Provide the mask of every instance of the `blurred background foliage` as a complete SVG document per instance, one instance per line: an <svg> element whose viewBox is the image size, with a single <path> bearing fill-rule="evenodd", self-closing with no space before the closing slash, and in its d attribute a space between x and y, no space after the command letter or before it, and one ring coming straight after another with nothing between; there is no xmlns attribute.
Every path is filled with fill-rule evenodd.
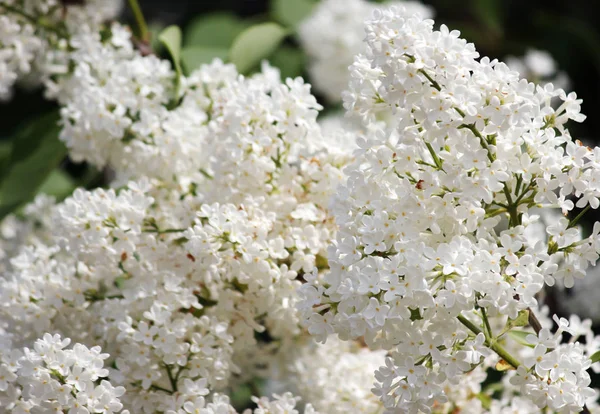
<svg viewBox="0 0 600 414"><path fill-rule="evenodd" d="M581 0L426 0L422 2L434 7L437 25L444 24L461 31L464 37L475 44L482 55L502 59L509 55L521 56L530 48L548 51L571 80L569 89L574 90L583 101L583 113L589 116L586 123L571 125L572 136L590 144L598 142L594 119L600 105L600 34L596 21L598 14L596 1ZM236 63L240 72L251 73L259 67L261 59L267 58L281 70L283 77L303 76L311 82L306 72L306 57L294 36L297 26L311 11L319 0L230 0L210 1L176 0L139 0L152 34L152 46L155 52L181 62L181 72L186 73L216 57ZM57 108L55 103L44 100L41 91L18 90L13 99L0 105L0 217L14 211L41 191L63 198L76 186L92 187L102 185L105 172L97 171L85 165L75 165L67 159L65 147L58 141ZM168 25L181 26L181 49L178 31L163 32L163 43L159 34ZM123 19L136 27L132 14L126 6L123 11Z"/></svg>

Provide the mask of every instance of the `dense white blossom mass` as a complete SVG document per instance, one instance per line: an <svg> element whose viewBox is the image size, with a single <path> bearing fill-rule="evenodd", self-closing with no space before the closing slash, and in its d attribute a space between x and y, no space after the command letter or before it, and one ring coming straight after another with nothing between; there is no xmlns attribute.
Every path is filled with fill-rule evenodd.
<svg viewBox="0 0 600 414"><path fill-rule="evenodd" d="M346 170L349 179L338 191L332 204L339 230L328 255L330 270L323 278L312 276L302 288L302 307L309 331L322 341L335 331L343 340L363 337L369 347L389 350L387 364L378 371L375 390L387 408L403 412L428 411L444 398L444 386L461 382L461 375L494 351L517 370L514 380L539 408L568 411L580 410L591 391L588 354L578 344L558 345L559 334L544 330L529 340L535 347L537 359L520 361L499 347L487 317L505 316L514 319L538 306L536 296L545 285L553 285L558 278L569 288L598 257L598 225L590 237L582 239L572 219L563 218L546 227L547 242L528 239L524 232L537 218L528 212L534 207L561 209L566 214L575 208L598 208L599 152L572 140L564 124L569 120L584 121L576 95L526 82L500 62L480 57L474 47L444 26L434 31L433 21L410 17L394 8L377 12L367 26L367 54L358 56L351 68L352 80L343 101L350 116L358 116L366 125L385 119L382 128L359 139L354 163ZM556 96L563 101L556 110L549 103Z"/></svg>
<svg viewBox="0 0 600 414"><path fill-rule="evenodd" d="M323 0L316 6L314 11L307 19L303 21L299 29L299 39L309 58L308 69L311 81L317 92L321 93L330 102L336 103L341 101L343 91L347 89L350 76L348 68L352 63L355 56L364 50L364 22L377 8L397 5L402 7L406 15L418 15L423 18L432 18L434 14L433 8L416 1L393 1L382 4L375 4L365 0Z"/></svg>
<svg viewBox="0 0 600 414"><path fill-rule="evenodd" d="M600 224L585 238L577 225L582 213L600 205L600 150L587 148L571 138L565 123L584 120L576 94L527 82L501 62L479 57L474 47L444 26L434 31L433 22L393 6L376 12L366 25L366 53L355 57L344 102L349 120L331 118L316 122L321 107L302 78L281 80L278 71L265 63L254 76L241 76L233 65L216 60L179 79L168 60L140 53L127 26L100 23L116 13L116 2L93 2L64 10L51 1L0 1L0 62L10 70L1 71L0 90L6 98L17 80L32 75L61 106L61 137L73 158L115 172L108 188L78 189L62 203L43 196L0 223L0 411L18 413L230 414L238 412L230 398L236 388L264 378L273 396L254 396L252 414L379 413L505 413L574 412L597 409L588 370L599 370L590 358L600 347L588 321L551 316L538 300L543 287L560 281L569 288L599 256ZM41 29L23 16L40 12L59 23ZM501 381L485 385L491 370L505 372ZM50 59L66 70L56 72L38 62ZM365 13L348 7L349 19L362 21Z"/></svg>
<svg viewBox="0 0 600 414"><path fill-rule="evenodd" d="M104 21L116 17L122 6L123 0L91 0L79 3L75 2L71 5L63 5L62 0L0 0L0 100L6 100L11 97L14 84L19 81L35 86L41 82L48 85L50 95L54 77L65 74L69 69L69 47L77 44L65 41L70 35L81 32L94 33L98 35Z"/></svg>
<svg viewBox="0 0 600 414"><path fill-rule="evenodd" d="M333 222L328 219L327 200L341 179L340 167L351 157L340 151L329 153L316 123L317 105L300 79L275 84L271 68L251 79L240 78L232 67L216 62L189 77L189 92L180 106L165 116L179 117L191 104L204 122L190 138L190 145L204 156L177 165L164 180L117 159L105 160L116 169L117 177L141 175L118 189L78 190L62 204L43 209L41 219L31 218L50 227L35 229L40 235L21 236L30 242L8 259L6 274L0 282L2 320L6 327L6 339L20 346L48 332L58 332L82 343L101 344L115 362L110 381L129 390L121 399L133 412L181 411L201 389L222 390L238 376L252 376L252 362L243 356L254 346L261 348L255 336L266 331L272 339L300 334L295 305L299 274L312 270L325 255L333 233ZM160 163L161 143L134 145L149 136L135 132L130 142L115 142L130 159L141 157ZM27 224L13 223L12 236L28 230ZM90 112L86 122L102 118L102 114ZM98 151L83 153L93 163ZM72 135L73 142L86 141L83 135ZM15 404L25 397L14 393ZM154 59L141 60L152 67ZM290 407L295 399L283 398ZM214 78L216 73L230 78Z"/></svg>

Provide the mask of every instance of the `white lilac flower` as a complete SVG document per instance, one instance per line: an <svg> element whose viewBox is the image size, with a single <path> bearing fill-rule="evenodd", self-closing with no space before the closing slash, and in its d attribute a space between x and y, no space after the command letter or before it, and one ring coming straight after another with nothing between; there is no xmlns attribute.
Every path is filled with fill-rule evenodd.
<svg viewBox="0 0 600 414"><path fill-rule="evenodd" d="M300 44L309 56L309 69L310 79L316 90L324 95L329 102L337 102L341 101L342 92L347 89L350 74L348 68L352 63L355 55L364 52L364 22L377 8L382 6L363 0L326 0L319 3L313 12L301 25L299 29ZM407 15L419 14L423 19L433 17L433 9L417 1L393 1L383 5L400 5L405 8Z"/></svg>
<svg viewBox="0 0 600 414"><path fill-rule="evenodd" d="M122 0L92 0L64 7L59 0L38 0L34 1L12 0L0 0L0 100L7 100L12 94L14 84L18 81L34 86L42 82L52 82L51 78L55 75L64 74L68 69L68 39L70 35L80 32L98 32L102 23L117 16L122 6Z"/></svg>
<svg viewBox="0 0 600 414"><path fill-rule="evenodd" d="M250 355L267 355L274 346L259 339L263 334L278 341L291 340L302 333L295 304L302 274L317 269L326 270L326 250L336 231L327 206L334 189L345 179L340 169L351 160L351 143L329 152L316 120L320 107L301 78L277 82L278 73L266 65L261 73L249 78L240 77L233 66L215 60L183 80L182 101L168 110L173 72L164 60L137 55L120 26L112 25L112 37L81 36L82 43L91 47L74 50L71 58L79 62L73 74L62 79L63 135L74 157L114 168L117 176L110 189L78 190L63 202L37 210L29 208L23 220L12 217L4 230L6 239L20 240L19 246L4 253L6 264L0 283L0 325L15 346L26 346L46 332L58 332L82 343L101 346L112 356L107 381L128 391L120 399L125 408L137 413L232 410L222 397L203 400L206 390L219 393L264 371ZM257 413L293 411L296 399L284 393L274 401L257 399ZM40 216L42 226L29 230L28 223ZM111 103L128 107L102 112ZM126 74L135 74L137 85L132 85ZM117 45L111 40L116 36L125 40Z"/></svg>
<svg viewBox="0 0 600 414"><path fill-rule="evenodd" d="M322 342L334 331L343 339L363 337L369 347L389 349L387 364L377 371L375 391L389 411L400 412L427 411L448 399L444 387L459 383L462 374L491 355L498 354L516 368L520 363L492 339L491 318L502 315L514 318L537 307L537 293L558 278L569 288L598 257L597 232L583 240L573 217L545 226L546 240L532 240L525 237L529 208L559 208L565 213L577 208L597 208L599 166L596 161L597 149L592 150L572 140L564 124L569 120L581 122L580 99L550 85L538 87L522 79L501 62L479 57L473 45L460 38L459 33L444 26L434 31L432 21L408 16L404 10L393 8L377 11L366 25L366 54L358 56L351 68L352 80L343 100L349 115L372 127L357 142L354 162L346 169L348 180L340 188L332 204L339 230L328 254L330 273L306 281L300 306L308 330ZM589 394L589 356L576 347L563 348L574 356L562 371L551 371L552 380L569 376L565 387L551 392L567 393L562 400L538 392L532 400L539 407L573 410L582 408ZM537 357L549 359L546 353L557 336L542 328ZM555 110L549 102L557 96L562 102ZM546 365L536 365L534 370L546 372ZM418 371L411 364L423 365Z"/></svg>
<svg viewBox="0 0 600 414"><path fill-rule="evenodd" d="M278 71L265 64L258 74L245 78L219 59L179 80L168 62L135 50L129 29L121 25L99 26L114 10L109 3L87 2L83 8L68 9L64 27L71 39L48 48L46 41L57 40L56 34L33 31L44 43L21 56L7 55L10 67L4 91L25 74L13 68L21 65L43 82L47 93L61 104L62 134L72 158L112 169L116 176L105 189L77 190L62 203L40 197L19 216L9 216L0 227L0 409L15 412L132 413L236 413L226 393L259 377L288 372L275 396L253 398L253 414L299 413L299 399L286 391L296 391L306 404L304 413L369 411L410 412L539 412L542 407L565 412L593 408L588 369L599 369L590 359L600 343L587 321L553 319L537 306L540 289L558 280L568 287L598 258L600 225L585 239L576 226L573 209L598 208L600 195L598 164L600 152L574 143L565 125L568 120L582 121L579 99L553 87L528 84L500 62L478 57L474 48L444 26L435 32L431 21L391 7L367 23L365 54L356 58L345 103L352 122L342 129L339 121L316 123L320 106L301 77L280 82ZM490 368L510 369L498 385L500 397L482 385ZM31 35L26 25L8 25L5 38ZM25 5L56 18L48 0ZM545 220L552 208L568 215L564 220ZM323 343L334 333L340 338L323 345L312 344L310 334ZM553 110L553 97L563 102ZM1 0L5 9L15 1Z"/></svg>
<svg viewBox="0 0 600 414"><path fill-rule="evenodd" d="M48 412L52 411L120 413L123 407L119 399L126 392L123 386L114 387L107 381L103 379L108 376L109 371L102 366L109 355L101 352L99 347L88 348L78 343L71 348L67 348L71 341L60 336L47 334L35 341L33 349L14 350L0 349L0 371L2 375L0 383L0 407L11 412L26 410L33 412Z"/></svg>
<svg viewBox="0 0 600 414"><path fill-rule="evenodd" d="M385 361L385 351L372 351L361 347L359 343L345 342L335 338L330 338L325 345L307 341L298 343L293 351L286 353L281 364L275 365L275 371L268 377L275 382L271 385L275 390L282 389L292 390L305 401L310 403L319 411L325 413L375 413L383 409L379 400L370 390L374 381L374 371Z"/></svg>

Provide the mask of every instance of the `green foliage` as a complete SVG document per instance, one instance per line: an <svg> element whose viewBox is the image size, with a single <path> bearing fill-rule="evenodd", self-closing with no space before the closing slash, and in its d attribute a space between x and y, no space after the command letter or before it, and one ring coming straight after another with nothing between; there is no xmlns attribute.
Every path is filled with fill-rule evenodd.
<svg viewBox="0 0 600 414"><path fill-rule="evenodd" d="M148 25L148 29L150 34L150 45L152 50L157 54L161 54L163 51L163 44L158 38L161 32L164 30L165 26L159 22L153 22Z"/></svg>
<svg viewBox="0 0 600 414"><path fill-rule="evenodd" d="M316 3L310 0L271 0L271 11L274 19L279 22L287 26L295 29L302 21L310 15Z"/></svg>
<svg viewBox="0 0 600 414"><path fill-rule="evenodd" d="M527 336L532 334L531 332L518 330L510 330L508 333L509 336L518 343L525 346L532 348L535 346L533 345L526 340Z"/></svg>
<svg viewBox="0 0 600 414"><path fill-rule="evenodd" d="M0 141L0 177L3 177L3 174L5 169L9 164L10 160L10 156L12 149L12 145L10 142L6 141Z"/></svg>
<svg viewBox="0 0 600 414"><path fill-rule="evenodd" d="M235 39L248 25L248 24L231 13L219 12L197 17L192 20L185 31L184 42L185 46L199 46L228 49L232 44Z"/></svg>
<svg viewBox="0 0 600 414"><path fill-rule="evenodd" d="M493 399L492 398L492 397L487 394L481 392L476 395L476 396L481 402L483 407L487 410L491 409Z"/></svg>
<svg viewBox="0 0 600 414"><path fill-rule="evenodd" d="M247 21L243 20L231 13L225 12L217 12L195 18L188 24L184 34L184 46L181 52L182 63L185 70L188 74L203 64L209 63L215 58L219 58L224 61L227 61L229 57L229 50L237 37L251 24Z"/></svg>
<svg viewBox="0 0 600 414"><path fill-rule="evenodd" d="M178 93L181 82L181 78L183 74L181 64L181 54L182 36L181 29L177 26L173 25L166 28L159 34L158 39L165 47L171 56L176 74L176 97Z"/></svg>
<svg viewBox="0 0 600 414"><path fill-rule="evenodd" d="M228 56L228 51L226 48L205 46L187 46L182 49L181 52L182 63L187 74L190 73L201 66L202 64L209 63L215 58L219 58L224 61L226 61Z"/></svg>
<svg viewBox="0 0 600 414"><path fill-rule="evenodd" d="M273 23L261 23L251 26L249 20L243 20L233 14L225 12L219 12L195 18L187 27L184 33L184 45L181 51L181 58L184 71L188 74L203 64L209 63L215 58L233 62L242 73L247 73L256 67L262 59L269 58L271 64L279 68L283 78L301 76L306 61L304 54L299 48L280 44L288 34L283 27ZM315 4L311 0L291 1L273 1L273 17L289 26L293 26L307 15ZM292 22L292 17L297 20Z"/></svg>
<svg viewBox="0 0 600 414"><path fill-rule="evenodd" d="M74 181L67 173L60 169L54 169L38 190L38 192L53 196L59 200L63 199L72 193L75 188L77 187Z"/></svg>
<svg viewBox="0 0 600 414"><path fill-rule="evenodd" d="M519 311L519 312L516 319L510 319L507 321L507 325L511 327L520 327L527 326L529 322L529 311L527 309Z"/></svg>
<svg viewBox="0 0 600 414"><path fill-rule="evenodd" d="M231 402L233 406L239 409L243 409L248 408L251 404L251 398L253 395L253 391L251 386L247 384L242 384L235 389L231 396Z"/></svg>
<svg viewBox="0 0 600 414"><path fill-rule="evenodd" d="M237 36L231 48L229 55L230 61L235 64L239 72L243 74L247 74L260 63L260 61L269 57L278 47L288 34L288 31L278 24L274 23L262 23L250 27Z"/></svg>
<svg viewBox="0 0 600 414"><path fill-rule="evenodd" d="M290 78L294 78L303 74L303 70L306 58L304 54L300 49L285 45L283 45L274 52L270 58L270 63L274 66L280 68L282 79Z"/></svg>
<svg viewBox="0 0 600 414"><path fill-rule="evenodd" d="M3 144L0 151L0 216L2 218L33 198L43 185L50 194L57 195L56 191L63 192L67 191L64 181L60 184L56 176L49 182L49 178L67 154L66 147L59 140L58 112L52 112L30 122L12 138L11 144Z"/></svg>
<svg viewBox="0 0 600 414"><path fill-rule="evenodd" d="M591 357L592 364L600 361L600 351L596 351Z"/></svg>

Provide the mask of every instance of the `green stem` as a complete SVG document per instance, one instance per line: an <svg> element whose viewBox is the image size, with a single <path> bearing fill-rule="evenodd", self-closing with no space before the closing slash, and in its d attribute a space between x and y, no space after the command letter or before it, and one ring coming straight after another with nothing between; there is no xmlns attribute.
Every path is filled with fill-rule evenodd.
<svg viewBox="0 0 600 414"><path fill-rule="evenodd" d="M441 87L438 82L433 79L425 70L421 69L420 68L418 72L419 72L425 76L431 84L431 86L432 86L439 91L441 91Z"/></svg>
<svg viewBox="0 0 600 414"><path fill-rule="evenodd" d="M169 394L173 394L173 392L165 388L152 384L150 387L150 388L158 391L162 391Z"/></svg>
<svg viewBox="0 0 600 414"><path fill-rule="evenodd" d="M99 293L91 292L93 293L85 292L84 293L84 297L87 301L92 302L97 302L105 300L116 299L124 299L124 296L119 294L110 295L106 295L106 296Z"/></svg>
<svg viewBox="0 0 600 414"><path fill-rule="evenodd" d="M509 227L513 227L519 225L519 216L517 211L518 203L513 203L511 194L505 182L504 184L503 191L507 200L508 207L507 210L510 216Z"/></svg>
<svg viewBox="0 0 600 414"><path fill-rule="evenodd" d="M520 203L523 198L532 188L535 184L532 182L530 182L528 186L524 189L520 196L516 199L515 204L520 204ZM518 193L518 190L515 192Z"/></svg>
<svg viewBox="0 0 600 414"><path fill-rule="evenodd" d="M567 228L571 228L575 226L578 222L591 207L588 205L572 220L571 220Z"/></svg>
<svg viewBox="0 0 600 414"><path fill-rule="evenodd" d="M493 155L489 146L485 138L477 129L474 124L463 124L459 127L461 128L465 128L470 130L475 136L479 138L481 146L485 149L486 149L488 158L492 163L495 161L494 155Z"/></svg>
<svg viewBox="0 0 600 414"><path fill-rule="evenodd" d="M434 169L437 170L439 170L438 166L434 164L429 163L421 160L415 162L420 165L424 165Z"/></svg>
<svg viewBox="0 0 600 414"><path fill-rule="evenodd" d="M492 204L505 209L508 210L509 206L505 204L494 201L493 200Z"/></svg>
<svg viewBox="0 0 600 414"><path fill-rule="evenodd" d="M0 7L6 10L15 14L17 14L29 21L33 24L37 24L37 19L34 17L28 14L16 7L6 4L2 4Z"/></svg>
<svg viewBox="0 0 600 414"><path fill-rule="evenodd" d="M475 334L478 334L482 332L480 328L478 327L472 322L461 314L460 313L457 317L460 322Z"/></svg>
<svg viewBox="0 0 600 414"><path fill-rule="evenodd" d="M507 202L509 207L513 205L512 198L512 197L509 190L508 191L508 187L504 183L503 191L505 195L506 199L507 197Z"/></svg>
<svg viewBox="0 0 600 414"><path fill-rule="evenodd" d="M205 178L213 180L211 179L215 178L209 173L205 170L204 169L200 169L199 171Z"/></svg>
<svg viewBox="0 0 600 414"><path fill-rule="evenodd" d="M138 2L138 0L128 0L130 8L135 18L138 30L138 35L140 40L146 43L150 42L150 34L144 17Z"/></svg>
<svg viewBox="0 0 600 414"><path fill-rule="evenodd" d="M487 212L486 217L487 218L495 217L496 216L507 212L508 210L505 208L501 208L497 209Z"/></svg>
<svg viewBox="0 0 600 414"><path fill-rule="evenodd" d="M168 229L162 230L154 228L150 229L146 229L142 231L145 233L155 233L160 235L170 233L174 233L183 232L187 230L188 229Z"/></svg>
<svg viewBox="0 0 600 414"><path fill-rule="evenodd" d="M522 182L522 175L518 173L516 181L515 193L516 195L519 194L520 189ZM519 198L518 197L516 202L518 203Z"/></svg>
<svg viewBox="0 0 600 414"><path fill-rule="evenodd" d="M172 228L174 229L169 229L161 230L158 232L159 234L174 233L183 232L187 230L188 229L180 229Z"/></svg>
<svg viewBox="0 0 600 414"><path fill-rule="evenodd" d="M165 365L165 366L170 384L172 388L172 393L178 392L177 381L173 376L171 370L171 368L167 365Z"/></svg>
<svg viewBox="0 0 600 414"><path fill-rule="evenodd" d="M486 345L491 349L505 361L509 364L516 369L522 364L514 357L503 347L493 339L488 341L486 338ZM470 330L477 335L483 332L476 325L461 314L456 317L462 324Z"/></svg>
<svg viewBox="0 0 600 414"><path fill-rule="evenodd" d="M430 143L426 142L426 146L429 152L432 157L436 167L437 167L438 170L443 170L442 166L442 162L441 160L437 155Z"/></svg>
<svg viewBox="0 0 600 414"><path fill-rule="evenodd" d="M487 313L484 307L481 307L482 318L484 323L484 327L487 332L487 337L489 342L493 338L493 334L492 331L487 315Z"/></svg>

